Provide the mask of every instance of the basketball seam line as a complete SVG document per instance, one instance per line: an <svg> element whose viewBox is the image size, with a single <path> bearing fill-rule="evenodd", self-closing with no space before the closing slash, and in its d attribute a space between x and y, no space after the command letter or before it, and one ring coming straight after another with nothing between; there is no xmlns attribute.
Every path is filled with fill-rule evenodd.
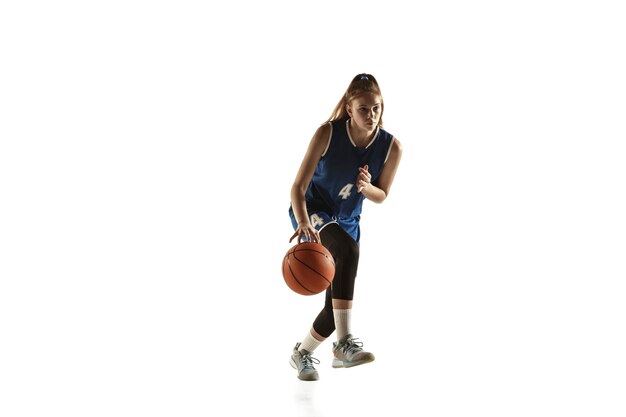
<svg viewBox="0 0 626 417"><path fill-rule="evenodd" d="M323 275L319 272L312 268L301 260L297 258L295 252L292 254L294 255L293 258L309 269L314 272L320 276L326 281L330 284L332 282L329 280ZM322 253L323 254L322 252L318 252L318 253Z"/></svg>
<svg viewBox="0 0 626 417"><path fill-rule="evenodd" d="M291 266L291 259L287 256L286 258L288 267L291 274L294 279L300 286L304 291L311 293L311 295L315 294L315 292L311 290L304 285L302 283L295 274ZM301 261L299 262L303 264Z"/></svg>

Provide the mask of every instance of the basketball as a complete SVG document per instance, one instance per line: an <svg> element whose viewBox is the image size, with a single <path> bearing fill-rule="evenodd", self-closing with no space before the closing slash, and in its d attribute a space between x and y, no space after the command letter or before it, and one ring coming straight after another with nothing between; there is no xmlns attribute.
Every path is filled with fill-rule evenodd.
<svg viewBox="0 0 626 417"><path fill-rule="evenodd" d="M307 295L312 295L320 293L328 288L332 282L335 272L335 265L334 260L331 254L322 244L314 242L302 242L291 247L287 252L283 259L282 266L282 273L285 281L289 288L298 294Z"/></svg>

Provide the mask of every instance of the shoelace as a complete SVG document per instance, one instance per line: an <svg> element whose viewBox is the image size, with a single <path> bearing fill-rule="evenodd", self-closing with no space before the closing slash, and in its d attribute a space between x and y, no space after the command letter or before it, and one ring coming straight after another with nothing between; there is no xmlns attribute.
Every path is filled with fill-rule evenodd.
<svg viewBox="0 0 626 417"><path fill-rule="evenodd" d="M304 368L313 367L313 364L320 364L320 362L318 359L311 356L311 353L307 353L305 354L301 353L301 361L304 366Z"/></svg>
<svg viewBox="0 0 626 417"><path fill-rule="evenodd" d="M341 350L345 353L354 353L362 350L363 343L359 341L355 341L359 338L347 338L343 346L341 346Z"/></svg>

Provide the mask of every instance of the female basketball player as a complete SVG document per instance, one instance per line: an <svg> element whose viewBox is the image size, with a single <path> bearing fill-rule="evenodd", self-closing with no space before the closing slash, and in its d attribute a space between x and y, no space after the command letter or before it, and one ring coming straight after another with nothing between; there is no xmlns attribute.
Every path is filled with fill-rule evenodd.
<svg viewBox="0 0 626 417"><path fill-rule="evenodd" d="M313 364L320 362L311 355L317 347L336 330L337 341L333 343L333 367L338 368L360 365L374 360L374 355L363 350L363 344L351 334L351 315L354 286L358 267L360 231L359 224L362 205L365 198L379 204L387 198L401 158L402 149L399 141L381 127L384 107L382 95L376 79L371 74L359 74L352 80L328 121L318 128L311 140L291 190L291 205L289 211L295 231L289 242L294 239L320 242L331 252L335 260L336 270L332 284L326 291L325 305L314 321L312 327L301 342L295 345L290 361L301 380L317 380L319 376Z"/></svg>

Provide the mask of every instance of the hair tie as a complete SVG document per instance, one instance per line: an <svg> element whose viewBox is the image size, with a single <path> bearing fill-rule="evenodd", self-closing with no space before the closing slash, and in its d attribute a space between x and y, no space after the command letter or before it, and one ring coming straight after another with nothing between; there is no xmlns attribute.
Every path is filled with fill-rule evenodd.
<svg viewBox="0 0 626 417"><path fill-rule="evenodd" d="M360 80L369 80L368 76L364 75L363 74L360 78Z"/></svg>

